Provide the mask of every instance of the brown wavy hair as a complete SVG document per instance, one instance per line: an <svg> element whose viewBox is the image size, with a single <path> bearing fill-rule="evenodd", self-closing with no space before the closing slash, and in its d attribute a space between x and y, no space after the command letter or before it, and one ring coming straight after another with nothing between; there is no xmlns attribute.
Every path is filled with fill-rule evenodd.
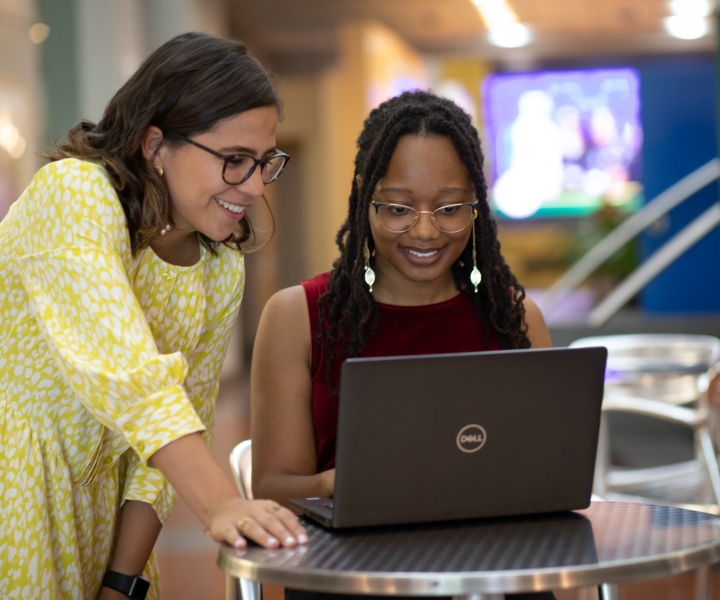
<svg viewBox="0 0 720 600"><path fill-rule="evenodd" d="M383 103L371 112L357 141L358 148L346 221L337 233L336 242L340 251L328 281L328 290L318 301L317 341L326 351L326 368L336 356L357 356L376 332L380 316L377 304L364 281L364 247L366 242L372 252L374 245L368 218L369 208L376 185L385 174L399 139L408 135L432 135L443 136L451 141L466 169L474 189L478 205L478 218L473 221L477 243L477 265L483 276L477 293L468 293L478 317L485 325L485 343L489 340L489 331L494 330L503 349L530 348L523 302L526 293L507 265L500 251L496 223L487 199L487 187L483 171L484 160L477 131L466 113L451 101L422 91L404 93ZM472 235L452 269L453 281L460 292L466 291L472 266ZM358 174L363 182L358 188Z"/></svg>
<svg viewBox="0 0 720 600"><path fill-rule="evenodd" d="M185 144L172 133L188 137L211 130L218 122L255 108L274 105L281 114L282 104L266 70L242 42L223 39L201 33L186 33L171 39L151 54L109 102L98 124L84 120L67 132L67 140L48 152L47 159L58 160L69 157L102 162L119 197L127 220L133 252L145 248L167 223L171 223L170 200L166 184L142 154L141 144L144 135L150 126L156 126L165 133L164 141L175 146ZM246 216L227 239L220 242L239 250L242 244L255 237L252 225ZM202 243L213 252L217 243L201 234Z"/></svg>

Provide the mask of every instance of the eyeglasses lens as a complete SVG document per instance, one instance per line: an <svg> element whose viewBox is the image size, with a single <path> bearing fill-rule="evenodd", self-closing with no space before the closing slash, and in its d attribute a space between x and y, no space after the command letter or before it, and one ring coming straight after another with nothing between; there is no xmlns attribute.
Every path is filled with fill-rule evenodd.
<svg viewBox="0 0 720 600"><path fill-rule="evenodd" d="M249 156L238 155L232 159L227 159L224 174L224 178L226 182L232 185L236 185L246 180L254 169L256 164L255 160ZM281 173L288 158L282 154L271 158L265 162L259 163L261 171L263 182L267 184L273 182Z"/></svg>
<svg viewBox="0 0 720 600"><path fill-rule="evenodd" d="M229 183L234 185L240 183L246 179L249 173L255 167L255 161L250 156L237 156L226 161L224 173L224 179Z"/></svg>
<svg viewBox="0 0 720 600"><path fill-rule="evenodd" d="M455 233L464 229L472 219L472 204L456 204L438 208L432 214L432 221L436 228L445 233ZM409 207L390 204L380 204L377 213L381 225L388 231L398 233L409 231L417 222L419 215L417 211Z"/></svg>
<svg viewBox="0 0 720 600"><path fill-rule="evenodd" d="M441 231L448 233L453 233L458 232L464 229L472 219L473 209L471 204L456 204L438 208L433 213L433 219L437 228Z"/></svg>
<svg viewBox="0 0 720 600"><path fill-rule="evenodd" d="M285 156L280 155L271 158L268 162L263 165L262 175L265 183L271 183L278 177L284 168L287 160Z"/></svg>

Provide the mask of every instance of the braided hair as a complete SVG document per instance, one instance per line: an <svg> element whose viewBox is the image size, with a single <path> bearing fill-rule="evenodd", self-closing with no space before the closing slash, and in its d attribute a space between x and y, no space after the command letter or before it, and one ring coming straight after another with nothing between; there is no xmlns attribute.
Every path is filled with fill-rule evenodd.
<svg viewBox="0 0 720 600"><path fill-rule="evenodd" d="M372 253L374 247L368 215L373 193L380 179L385 176L392 155L400 138L406 135L437 135L446 137L451 141L466 169L476 195L478 216L473 222L477 243L477 264L483 278L477 294L471 294L475 310L485 325L485 343L491 329L496 331L500 347L510 349L530 347L523 303L525 292L508 267L500 252L496 223L487 200L487 187L482 168L484 160L477 131L466 113L451 101L423 91L405 92L383 103L371 112L359 137L347 219L338 232L336 239L340 252L328 281L328 290L318 301L318 341L324 349L328 367L336 355L358 356L377 329L380 315L377 304L364 281L364 247L366 240ZM460 292L468 285L472 264L472 235L460 256L452 266L452 276ZM361 179L361 188L357 184L358 174Z"/></svg>

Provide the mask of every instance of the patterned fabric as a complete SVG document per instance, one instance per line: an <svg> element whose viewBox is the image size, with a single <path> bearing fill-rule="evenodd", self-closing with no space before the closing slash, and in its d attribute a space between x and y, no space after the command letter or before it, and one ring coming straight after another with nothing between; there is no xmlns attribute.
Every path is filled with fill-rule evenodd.
<svg viewBox="0 0 720 600"><path fill-rule="evenodd" d="M155 451L179 437L201 430L209 443L220 369L240 303L245 278L242 254L220 244L217 257L203 247L200 260L190 268L165 264L149 247L133 257L124 213L102 165L68 158L43 167L0 225L0 525L0 587L4 598L95 599L109 559L119 506L127 499L149 502L163 522L174 503L174 491L146 461ZM149 598L160 598L154 556L145 573L152 582Z"/></svg>

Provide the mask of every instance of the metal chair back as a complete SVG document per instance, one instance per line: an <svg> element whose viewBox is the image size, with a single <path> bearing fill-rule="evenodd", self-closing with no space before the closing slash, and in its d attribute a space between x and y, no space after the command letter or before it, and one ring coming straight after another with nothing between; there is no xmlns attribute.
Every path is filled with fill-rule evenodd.
<svg viewBox="0 0 720 600"><path fill-rule="evenodd" d="M230 455L230 463L235 480L239 491L242 497L249 500L253 499L252 488L252 468L251 445L251 440L248 439L238 444L232 451Z"/></svg>
<svg viewBox="0 0 720 600"><path fill-rule="evenodd" d="M708 491L712 500L710 508L714 513L720 511L720 473L708 421L709 412L705 395L709 379L720 359L720 339L710 336L688 335L645 334L637 335L600 336L580 339L572 343L570 347L606 346L608 354L603 411L631 413L660 419L691 428L694 433L696 459L687 463L642 469L613 469L610 464L607 425L603 424L598 452L595 492L608 498L615 496L618 491L659 500L676 497L677 487L705 489L704 496Z"/></svg>

